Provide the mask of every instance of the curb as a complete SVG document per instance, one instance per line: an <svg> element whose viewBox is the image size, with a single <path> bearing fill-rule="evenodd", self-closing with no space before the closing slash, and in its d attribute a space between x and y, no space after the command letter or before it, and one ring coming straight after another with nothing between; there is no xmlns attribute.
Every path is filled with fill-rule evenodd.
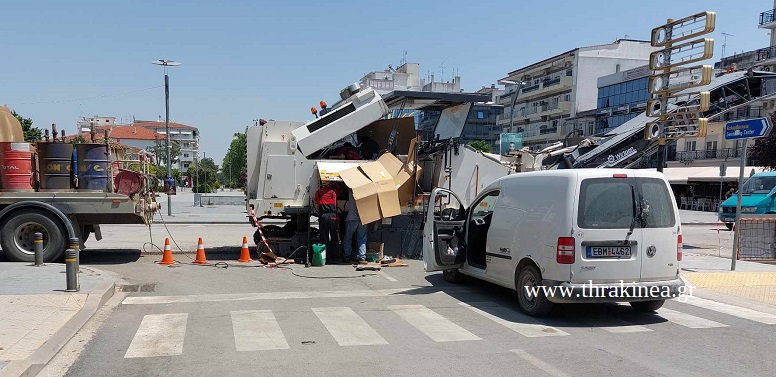
<svg viewBox="0 0 776 377"><path fill-rule="evenodd" d="M96 312L106 301L112 297L115 292L115 281L101 283L92 293L89 293L86 301L83 307L63 326L58 331L27 359L18 361L10 361L0 372L0 377L31 377L37 375L46 365L64 346L91 318Z"/></svg>

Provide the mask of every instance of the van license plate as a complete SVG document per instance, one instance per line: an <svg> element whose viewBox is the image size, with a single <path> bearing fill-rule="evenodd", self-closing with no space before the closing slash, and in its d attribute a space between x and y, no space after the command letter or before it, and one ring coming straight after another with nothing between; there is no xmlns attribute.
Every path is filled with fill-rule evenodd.
<svg viewBox="0 0 776 377"><path fill-rule="evenodd" d="M587 249L587 258L618 258L629 257L633 254L630 246L623 246L601 247L592 247L588 246Z"/></svg>
<svg viewBox="0 0 776 377"><path fill-rule="evenodd" d="M735 222L735 218L727 217L726 217L722 220L725 222Z"/></svg>

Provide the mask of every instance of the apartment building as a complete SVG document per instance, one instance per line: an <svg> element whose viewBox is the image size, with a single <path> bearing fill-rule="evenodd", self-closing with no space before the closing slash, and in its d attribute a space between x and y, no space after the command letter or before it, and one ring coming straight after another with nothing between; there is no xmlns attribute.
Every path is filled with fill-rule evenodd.
<svg viewBox="0 0 776 377"><path fill-rule="evenodd" d="M180 123L170 122L169 125L171 142L176 142L180 147L180 152L177 163L172 164L172 168L184 171L194 165L198 150L198 137L199 133L197 128ZM166 135L166 125L164 121L135 121L132 126L144 127L164 136Z"/></svg>
<svg viewBox="0 0 776 377"><path fill-rule="evenodd" d="M576 48L510 72L498 82L506 86L506 92L498 100L498 104L504 106L504 113L497 121L503 132L523 133L523 145L538 149L572 135L590 135L594 133L595 113L598 103L598 77L635 68L648 64L649 54L656 49L647 41L620 39L612 43ZM514 121L510 130L512 113ZM514 111L510 108L515 100Z"/></svg>

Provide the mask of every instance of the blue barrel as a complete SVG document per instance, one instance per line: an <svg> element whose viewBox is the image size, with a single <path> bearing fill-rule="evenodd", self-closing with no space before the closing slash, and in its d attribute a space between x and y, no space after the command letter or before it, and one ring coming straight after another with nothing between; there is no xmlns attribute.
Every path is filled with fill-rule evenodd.
<svg viewBox="0 0 776 377"><path fill-rule="evenodd" d="M74 188L72 164L73 144L57 142L37 142L38 166L40 191L69 191Z"/></svg>
<svg viewBox="0 0 776 377"><path fill-rule="evenodd" d="M77 187L78 191L98 192L107 192L109 183L109 158L107 145L100 143L75 144L75 154L78 174L77 179L78 185Z"/></svg>

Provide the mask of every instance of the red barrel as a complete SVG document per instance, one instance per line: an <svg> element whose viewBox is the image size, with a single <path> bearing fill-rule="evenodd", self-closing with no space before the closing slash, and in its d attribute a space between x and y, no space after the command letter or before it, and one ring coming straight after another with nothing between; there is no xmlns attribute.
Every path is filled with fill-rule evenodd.
<svg viewBox="0 0 776 377"><path fill-rule="evenodd" d="M19 142L0 142L0 190L5 191L15 191L19 192L30 191L35 191L31 183L32 167L31 148L29 143Z"/></svg>

